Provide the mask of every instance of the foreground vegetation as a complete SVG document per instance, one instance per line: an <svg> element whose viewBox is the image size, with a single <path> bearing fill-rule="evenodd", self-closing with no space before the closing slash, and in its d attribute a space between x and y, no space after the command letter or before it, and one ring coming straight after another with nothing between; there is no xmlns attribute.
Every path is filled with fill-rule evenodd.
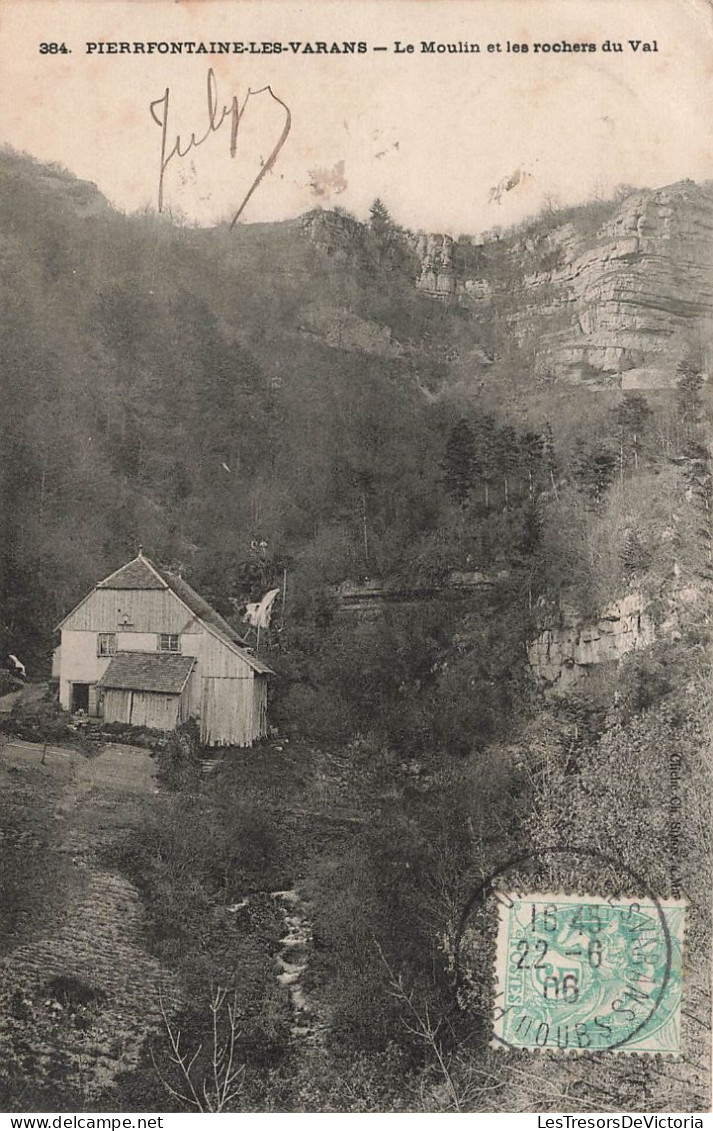
<svg viewBox="0 0 713 1131"><path fill-rule="evenodd" d="M514 728L509 738L467 758L442 756L430 763L401 763L374 739L357 739L336 756L302 743L233 755L214 778L187 786L185 775L169 804L147 823L144 837L126 844L117 859L145 897L149 944L186 987L186 1005L175 1021L192 1043L210 1049L211 993L217 986L236 994L241 1085L234 1110L512 1110L513 1103L528 1110L633 1108L645 1090L649 1110L705 1106L706 1081L689 1063L670 1073L653 1058L632 1072L628 1061L613 1059L603 1072L598 1060L549 1061L546 1075L488 1046L492 956L477 973L482 993L462 1009L453 993L453 944L457 922L470 892L492 866L553 843L594 848L648 878L658 892L671 895L674 880L690 903L686 1043L708 1018L710 812L707 755L710 695L705 657L697 650L697 629L689 625L680 640L627 660L616 677L620 705L611 708L613 684L602 680L594 694L564 696ZM284 930L272 892L296 887L311 909L313 937L303 981L317 1014L317 1040L292 1037L289 991L277 984L275 959ZM155 1039L139 1070L122 1080L116 1101L127 1106L191 1110L169 1094L156 1076L180 1086L167 1044ZM669 766L673 752L681 756L685 829L674 856L670 847ZM581 878L571 872L561 880L565 887ZM207 1065L199 1060L194 1073L199 1080Z"/></svg>

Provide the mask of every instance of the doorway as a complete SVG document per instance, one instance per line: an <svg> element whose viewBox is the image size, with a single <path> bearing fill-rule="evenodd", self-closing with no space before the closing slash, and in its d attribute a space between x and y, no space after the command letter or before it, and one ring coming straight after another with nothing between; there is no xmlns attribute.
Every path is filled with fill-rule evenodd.
<svg viewBox="0 0 713 1131"><path fill-rule="evenodd" d="M71 706L71 712L75 713L81 710L88 714L89 708L89 683L72 683Z"/></svg>

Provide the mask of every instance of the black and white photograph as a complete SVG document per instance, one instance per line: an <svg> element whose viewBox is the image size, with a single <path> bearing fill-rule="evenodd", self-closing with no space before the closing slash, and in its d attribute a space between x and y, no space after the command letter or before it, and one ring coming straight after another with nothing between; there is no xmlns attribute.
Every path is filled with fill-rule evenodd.
<svg viewBox="0 0 713 1131"><path fill-rule="evenodd" d="M711 1107L711 674L711 379L713 367L713 6L706 0L0 0L0 1128L178 1130L211 1115L477 1116L488 1129L511 1117L520 1128L705 1128Z"/></svg>

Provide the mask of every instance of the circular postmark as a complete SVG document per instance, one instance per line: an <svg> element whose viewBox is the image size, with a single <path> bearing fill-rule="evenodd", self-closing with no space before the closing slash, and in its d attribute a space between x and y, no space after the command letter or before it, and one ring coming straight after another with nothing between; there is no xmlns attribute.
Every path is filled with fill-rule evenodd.
<svg viewBox="0 0 713 1131"><path fill-rule="evenodd" d="M642 876L594 849L553 846L512 859L492 871L472 893L462 913L455 938L455 968L459 1000L466 1009L471 1005L482 1013L487 998L491 1016L493 1043L504 1047L577 1052L624 1051L677 1053L679 1044L684 910L682 901L661 900ZM545 878L554 872L569 877L565 890L554 890ZM582 876L582 887L572 895L572 875ZM609 876L609 895L605 894L604 878Z"/></svg>

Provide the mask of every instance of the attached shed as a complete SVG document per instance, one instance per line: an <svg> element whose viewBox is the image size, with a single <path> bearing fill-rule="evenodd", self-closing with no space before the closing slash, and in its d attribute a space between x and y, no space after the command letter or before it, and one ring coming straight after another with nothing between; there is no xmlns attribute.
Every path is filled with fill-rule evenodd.
<svg viewBox="0 0 713 1131"><path fill-rule="evenodd" d="M195 658L181 655L129 652L115 654L96 687L104 699L104 718L106 722L117 722L169 731L190 716L189 681L196 663Z"/></svg>
<svg viewBox="0 0 713 1131"><path fill-rule="evenodd" d="M267 677L272 671L257 658L244 652L226 654L225 674L205 678L202 682L202 701L200 706L201 740L208 745L220 745L249 746L255 736L264 737L267 732Z"/></svg>

